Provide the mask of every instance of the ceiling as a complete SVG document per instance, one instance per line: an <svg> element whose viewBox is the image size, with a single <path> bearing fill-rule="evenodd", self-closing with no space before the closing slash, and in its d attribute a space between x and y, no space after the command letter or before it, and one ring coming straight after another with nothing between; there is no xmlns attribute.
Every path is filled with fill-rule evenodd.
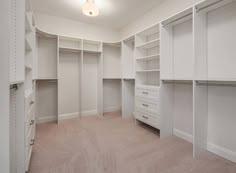
<svg viewBox="0 0 236 173"><path fill-rule="evenodd" d="M83 22L95 24L113 28L115 29L119 29L123 27L144 14L164 0L95 0L96 4L97 4L100 11L100 15L96 17L90 17L83 15L81 11L81 7L85 0L31 0L33 10L40 13L67 18L79 21L79 22Z"/></svg>

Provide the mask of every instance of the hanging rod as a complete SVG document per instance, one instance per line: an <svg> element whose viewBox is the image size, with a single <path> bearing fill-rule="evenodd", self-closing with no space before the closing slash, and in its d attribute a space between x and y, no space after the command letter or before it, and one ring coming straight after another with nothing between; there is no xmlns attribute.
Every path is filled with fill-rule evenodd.
<svg viewBox="0 0 236 173"><path fill-rule="evenodd" d="M198 12L207 8L214 5L219 3L223 1L224 0L221 0L217 1L206 6L201 8L196 8L197 13Z"/></svg>
<svg viewBox="0 0 236 173"><path fill-rule="evenodd" d="M196 81L196 84L197 86L200 85L215 86L219 86L230 87L236 87L236 82L235 84L231 83L226 84L228 83L222 83L212 82L208 83L210 82L204 82Z"/></svg>
<svg viewBox="0 0 236 173"><path fill-rule="evenodd" d="M18 89L18 85L16 84L10 86L10 90L17 90Z"/></svg>
<svg viewBox="0 0 236 173"><path fill-rule="evenodd" d="M192 11L190 14L187 14L172 21L167 23L164 22L163 25L164 26L168 25L182 19L187 17L191 15L192 15Z"/></svg>
<svg viewBox="0 0 236 173"><path fill-rule="evenodd" d="M177 80L179 81L171 80L162 80L163 83L170 83L183 84L188 84L192 85L192 79L190 82L182 81Z"/></svg>

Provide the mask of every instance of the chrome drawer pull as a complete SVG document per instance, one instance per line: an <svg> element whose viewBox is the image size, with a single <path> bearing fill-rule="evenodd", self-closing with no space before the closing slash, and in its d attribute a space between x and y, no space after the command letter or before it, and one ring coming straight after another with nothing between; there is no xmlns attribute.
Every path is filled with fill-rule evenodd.
<svg viewBox="0 0 236 173"><path fill-rule="evenodd" d="M148 119L148 117L144 116L143 117L143 118Z"/></svg>
<svg viewBox="0 0 236 173"><path fill-rule="evenodd" d="M31 120L30 125L32 125L36 122L34 120Z"/></svg>
<svg viewBox="0 0 236 173"><path fill-rule="evenodd" d="M34 104L34 101L32 101L31 100L30 105Z"/></svg>
<svg viewBox="0 0 236 173"><path fill-rule="evenodd" d="M147 92L141 92L144 94L150 94Z"/></svg>
<svg viewBox="0 0 236 173"><path fill-rule="evenodd" d="M36 140L32 139L31 140L30 146L33 146L34 145L34 141Z"/></svg>
<svg viewBox="0 0 236 173"><path fill-rule="evenodd" d="M143 106L148 107L150 105L144 104L142 104Z"/></svg>

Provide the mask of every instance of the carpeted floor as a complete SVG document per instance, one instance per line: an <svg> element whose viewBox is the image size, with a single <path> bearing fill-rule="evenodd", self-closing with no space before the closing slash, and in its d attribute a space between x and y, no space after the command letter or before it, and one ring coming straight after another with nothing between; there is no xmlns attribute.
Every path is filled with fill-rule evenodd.
<svg viewBox="0 0 236 173"><path fill-rule="evenodd" d="M111 113L101 117L86 117L81 120L77 119L65 120L59 126L54 123L49 123L37 125L37 129L35 145L32 156L30 169L29 173L236 173L236 164L235 164L208 152L203 158L196 160L192 158L192 145L176 137L172 137L160 140L158 131L142 124L136 125L133 120L122 119L118 113Z"/></svg>

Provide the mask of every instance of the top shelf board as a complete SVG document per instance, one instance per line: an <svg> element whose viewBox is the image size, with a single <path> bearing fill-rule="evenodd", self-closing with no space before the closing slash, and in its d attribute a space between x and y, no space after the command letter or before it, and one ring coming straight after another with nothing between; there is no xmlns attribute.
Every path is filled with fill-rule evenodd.
<svg viewBox="0 0 236 173"><path fill-rule="evenodd" d="M159 25L155 25L155 26L149 28L137 34L137 35L144 36L149 36L154 34L159 33Z"/></svg>
<svg viewBox="0 0 236 173"><path fill-rule="evenodd" d="M192 18L193 10L192 6L191 8L188 8L183 11L180 12L166 19L161 22L163 26L170 25L170 24L172 25L176 25L180 23L183 23L184 21L191 20Z"/></svg>
<svg viewBox="0 0 236 173"><path fill-rule="evenodd" d="M236 2L236 0L206 0L208 1L203 1L195 5L196 11L196 12L200 12L200 11L204 13L206 13L214 10L230 3L235 2Z"/></svg>

